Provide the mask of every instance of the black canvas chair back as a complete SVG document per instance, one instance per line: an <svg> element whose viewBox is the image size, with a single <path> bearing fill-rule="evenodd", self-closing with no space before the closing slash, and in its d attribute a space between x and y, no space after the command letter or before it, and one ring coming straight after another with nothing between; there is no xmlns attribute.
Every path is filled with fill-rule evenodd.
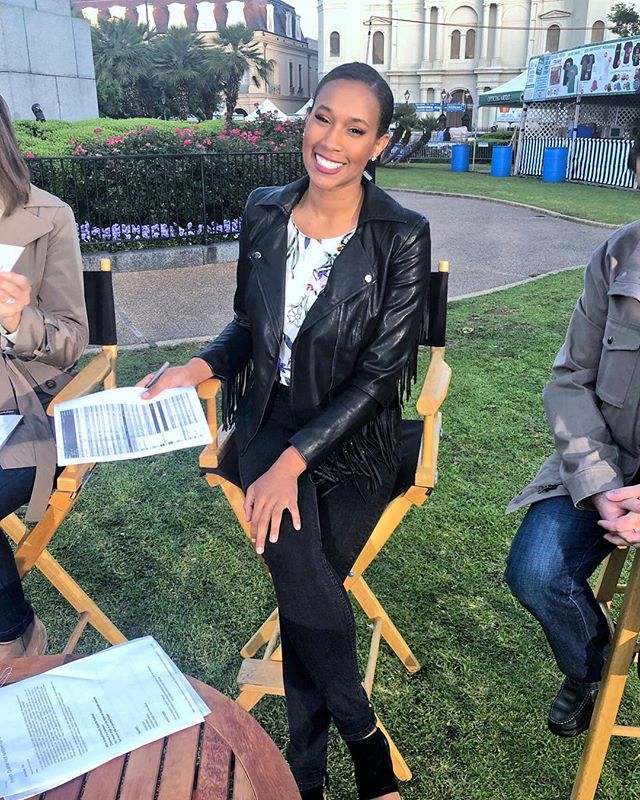
<svg viewBox="0 0 640 800"><path fill-rule="evenodd" d="M112 272L108 269L98 271L87 271L83 272L85 301L89 324L89 343L93 345L106 346L113 346L117 344L115 309L112 280Z"/></svg>

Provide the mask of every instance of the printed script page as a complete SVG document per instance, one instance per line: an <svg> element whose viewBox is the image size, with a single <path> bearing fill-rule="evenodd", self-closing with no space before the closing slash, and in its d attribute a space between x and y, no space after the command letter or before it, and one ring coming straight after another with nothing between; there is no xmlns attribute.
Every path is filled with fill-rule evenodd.
<svg viewBox="0 0 640 800"><path fill-rule="evenodd" d="M166 390L151 401L141 399L143 388L130 387L106 391L56 405L54 410L58 463L62 465L101 462L128 459L158 454L188 447L200 446L211 443L212 439L196 390L192 387Z"/></svg>
<svg viewBox="0 0 640 800"><path fill-rule="evenodd" d="M118 756L175 732L202 722L209 709L173 662L152 637L145 637L119 645L0 689L0 796L10 800L22 800L62 784Z"/></svg>

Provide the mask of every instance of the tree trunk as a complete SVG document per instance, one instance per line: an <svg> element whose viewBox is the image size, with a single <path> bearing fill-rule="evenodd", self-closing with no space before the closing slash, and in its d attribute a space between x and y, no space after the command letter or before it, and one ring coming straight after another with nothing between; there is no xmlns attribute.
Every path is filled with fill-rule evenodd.
<svg viewBox="0 0 640 800"><path fill-rule="evenodd" d="M389 160L391 152L394 146L400 139L404 132L404 130L399 124L394 131L385 149L379 159L380 166L384 166Z"/></svg>
<svg viewBox="0 0 640 800"><path fill-rule="evenodd" d="M239 92L240 80L240 76L234 74L228 79L225 95L226 108L225 119L225 127L230 128L232 125L232 119L237 103Z"/></svg>
<svg viewBox="0 0 640 800"><path fill-rule="evenodd" d="M406 153L402 155L397 163L409 161L414 154L427 142L430 140L432 131L430 131L422 134L422 135L415 144L410 147Z"/></svg>
<svg viewBox="0 0 640 800"><path fill-rule="evenodd" d="M178 84L176 92L176 103L177 101L179 115L182 120L186 120L189 114L189 94L187 86L184 84Z"/></svg>

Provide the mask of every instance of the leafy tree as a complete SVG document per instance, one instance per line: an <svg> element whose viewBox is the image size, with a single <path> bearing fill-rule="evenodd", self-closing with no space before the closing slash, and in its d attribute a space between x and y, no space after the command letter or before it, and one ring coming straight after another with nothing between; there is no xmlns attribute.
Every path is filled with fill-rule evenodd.
<svg viewBox="0 0 640 800"><path fill-rule="evenodd" d="M636 36L640 35L640 14L636 9L634 3L624 3L620 2L613 5L607 19L612 23L611 30L616 36L625 37Z"/></svg>
<svg viewBox="0 0 640 800"><path fill-rule="evenodd" d="M252 41L254 31L242 23L232 25L219 27L217 33L219 53L212 56L217 60L215 66L225 98L225 126L231 127L233 114L236 107L242 78L248 70L251 74L251 79L257 87L261 80L266 81L270 73L269 63L260 55L258 43Z"/></svg>
<svg viewBox="0 0 640 800"><path fill-rule="evenodd" d="M172 96L176 103L178 114L181 119L186 119L190 112L194 112L207 66L207 55L202 37L198 34L185 27L170 27L165 34L159 34L153 39L152 54L155 81Z"/></svg>
<svg viewBox="0 0 640 800"><path fill-rule="evenodd" d="M92 44L99 100L102 97L101 111L112 114L119 110L118 116L138 116L144 112L141 101L138 81L150 71L151 59L144 25L139 25L128 19L106 19L98 19L98 25L91 27Z"/></svg>

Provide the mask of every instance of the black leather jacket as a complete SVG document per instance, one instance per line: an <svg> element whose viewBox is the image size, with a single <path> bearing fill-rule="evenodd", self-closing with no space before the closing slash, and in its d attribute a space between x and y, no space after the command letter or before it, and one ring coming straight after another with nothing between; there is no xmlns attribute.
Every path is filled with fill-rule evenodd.
<svg viewBox="0 0 640 800"><path fill-rule="evenodd" d="M377 465L381 460L390 465L397 459L397 426L401 397L408 392L416 373L417 349L426 315L430 262L429 223L418 213L405 209L374 184L367 182L356 232L334 262L327 285L308 312L293 346L290 396L292 413L299 428L290 440L307 462L308 469L322 477L337 481L347 474L365 474L376 484ZM243 453L259 428L277 375L284 311L287 226L290 213L308 186L308 177L282 187L267 187L254 190L247 201L240 235L234 319L199 356L208 362L216 376L223 379L223 419L226 426L235 421L238 449Z"/></svg>

